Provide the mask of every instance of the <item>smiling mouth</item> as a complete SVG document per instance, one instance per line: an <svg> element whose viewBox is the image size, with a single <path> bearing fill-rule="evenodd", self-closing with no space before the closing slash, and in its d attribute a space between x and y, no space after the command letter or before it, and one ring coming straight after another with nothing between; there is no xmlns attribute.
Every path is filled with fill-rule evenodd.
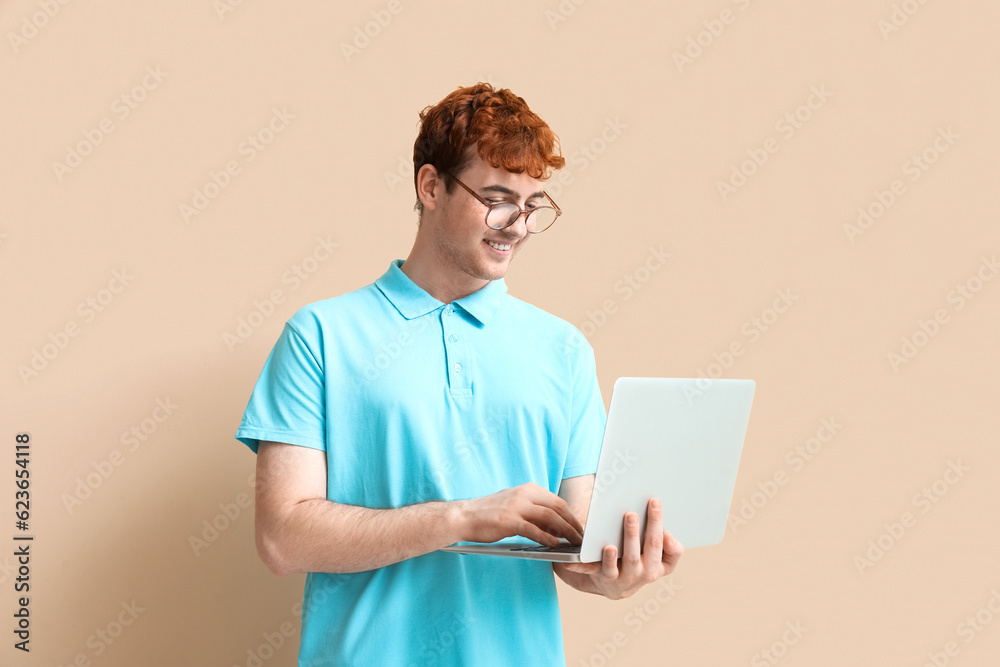
<svg viewBox="0 0 1000 667"><path fill-rule="evenodd" d="M485 240L488 245L493 248L501 252L508 251L512 248L512 244L503 244L488 240Z"/></svg>

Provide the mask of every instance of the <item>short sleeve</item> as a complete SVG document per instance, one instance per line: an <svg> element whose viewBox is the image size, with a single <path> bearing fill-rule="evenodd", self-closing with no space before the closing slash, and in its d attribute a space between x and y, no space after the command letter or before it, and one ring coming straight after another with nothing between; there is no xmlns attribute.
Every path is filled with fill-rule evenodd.
<svg viewBox="0 0 1000 667"><path fill-rule="evenodd" d="M310 343L288 321L271 351L255 386L235 438L245 444L256 454L260 441L272 441L304 446L324 450L326 440L324 374L317 342Z"/></svg>
<svg viewBox="0 0 1000 667"><path fill-rule="evenodd" d="M568 348L573 361L570 435L562 479L596 473L606 420L606 413L596 373L595 355L592 348L580 332L574 330Z"/></svg>

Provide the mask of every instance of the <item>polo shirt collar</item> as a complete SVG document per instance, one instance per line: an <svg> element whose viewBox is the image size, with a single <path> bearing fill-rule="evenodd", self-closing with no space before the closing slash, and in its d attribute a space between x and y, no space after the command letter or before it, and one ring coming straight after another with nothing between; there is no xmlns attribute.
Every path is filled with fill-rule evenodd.
<svg viewBox="0 0 1000 667"><path fill-rule="evenodd" d="M375 285L400 313L405 319L413 319L434 311L444 305L412 281L400 268L405 260L397 259L391 262L389 268L380 278L375 281ZM508 291L505 282L502 278L490 282L483 288L463 298L454 301L453 305L460 307L481 323L485 324L492 318L499 306L502 297Z"/></svg>
<svg viewBox="0 0 1000 667"><path fill-rule="evenodd" d="M490 282L479 290L461 299L455 300L453 304L462 308L482 324L489 322L499 308L501 299L507 293L507 287L503 278L499 278Z"/></svg>

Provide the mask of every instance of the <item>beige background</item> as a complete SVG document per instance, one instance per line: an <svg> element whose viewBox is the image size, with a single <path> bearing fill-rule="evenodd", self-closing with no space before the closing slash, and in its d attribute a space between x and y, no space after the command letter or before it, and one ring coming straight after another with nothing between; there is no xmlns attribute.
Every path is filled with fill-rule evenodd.
<svg viewBox="0 0 1000 667"><path fill-rule="evenodd" d="M509 277L510 292L584 328L595 349L605 401L616 376L637 375L748 377L759 383L732 508L745 516L718 547L689 550L667 587L614 603L560 586L568 665L922 665L936 652L939 664L995 665L1000 649L1000 552L997 473L1000 283L988 262L998 254L998 5L994 2L861 2L543 3L374 2L333 4L217 3L45 2L17 0L0 4L2 107L0 274L3 280L0 494L4 506L0 554L0 664L199 665L295 665L302 576L273 577L254 552L250 481L256 459L232 437L254 381L284 321L301 305L360 287L408 251L415 230L410 160L419 110L461 85L487 80L513 89L560 134L569 176L550 190L567 214L519 256ZM32 436L32 653L13 651L13 446L16 432ZM239 170L202 211L185 221L181 211L231 160ZM238 345L224 339L276 290L281 300ZM767 146L767 160L724 198L717 185ZM888 200L895 179L898 193L883 214L850 238L859 210ZM343 50L367 24L374 37L348 59ZM643 271L651 246L671 254L664 268ZM311 261L319 237L340 245L326 261ZM214 520L225 528L199 548L190 543ZM58 167L73 146L88 154L69 172ZM250 158L243 141L256 134L271 142ZM781 289L795 297L783 314L769 311ZM261 645L284 629L291 634L273 654ZM880 542L888 550L868 567L858 561ZM275 108L293 115L268 137ZM97 631L117 633L119 617L131 623L108 645ZM811 460L796 464L794 449L812 445ZM287 278L298 264L312 270L303 282ZM920 345L902 365L903 338ZM644 282L626 298L624 275ZM842 425L832 437L821 429L824 418ZM145 440L121 440L135 426ZM783 116L800 113L794 133ZM926 153L925 172L911 160Z"/></svg>

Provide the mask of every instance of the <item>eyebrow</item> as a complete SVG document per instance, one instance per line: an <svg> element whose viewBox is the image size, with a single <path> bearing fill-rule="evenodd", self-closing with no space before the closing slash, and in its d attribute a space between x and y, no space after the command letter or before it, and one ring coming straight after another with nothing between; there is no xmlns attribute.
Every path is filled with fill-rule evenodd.
<svg viewBox="0 0 1000 667"><path fill-rule="evenodd" d="M518 193L511 189L500 185L492 185L482 188L483 191L488 191L497 192L513 196L518 196ZM526 199L540 198L544 196L543 191L539 191L528 196Z"/></svg>

